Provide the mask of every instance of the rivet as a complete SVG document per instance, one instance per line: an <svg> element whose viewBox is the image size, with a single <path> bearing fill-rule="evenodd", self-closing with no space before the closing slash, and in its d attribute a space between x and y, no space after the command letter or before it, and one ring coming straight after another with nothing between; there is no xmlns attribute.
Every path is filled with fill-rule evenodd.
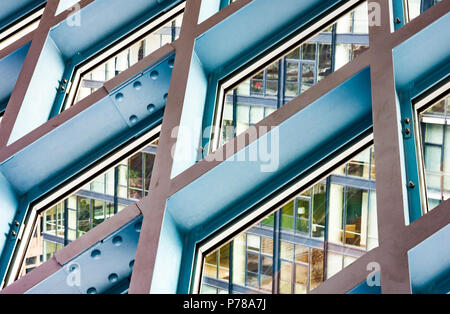
<svg viewBox="0 0 450 314"><path fill-rule="evenodd" d="M72 272L76 270L77 268L78 270L78 265L76 264L72 264L71 266L70 264L69 271L70 272Z"/></svg>
<svg viewBox="0 0 450 314"><path fill-rule="evenodd" d="M142 223L143 222L139 222L135 223L134 227L136 232L140 232L141 231Z"/></svg>
<svg viewBox="0 0 450 314"><path fill-rule="evenodd" d="M69 81L67 79L63 79L63 83L67 84L66 83Z"/></svg>
<svg viewBox="0 0 450 314"><path fill-rule="evenodd" d="M63 90L64 92L65 88L65 87L61 85L60 87L62 91Z"/></svg>
<svg viewBox="0 0 450 314"><path fill-rule="evenodd" d="M97 290L93 287L92 287L87 290L87 294L96 294L97 292Z"/></svg>
<svg viewBox="0 0 450 314"><path fill-rule="evenodd" d="M401 19L398 17L397 16L395 20L396 24L400 24L401 23Z"/></svg>
<svg viewBox="0 0 450 314"><path fill-rule="evenodd" d="M415 185L411 180L409 183L409 187L412 188L416 187L415 186Z"/></svg>
<svg viewBox="0 0 450 314"><path fill-rule="evenodd" d="M138 81L136 81L133 85L133 87L137 90L141 89L142 85L142 83Z"/></svg>
<svg viewBox="0 0 450 314"><path fill-rule="evenodd" d="M410 134L410 130L411 129L407 128L406 127L405 132L408 136Z"/></svg>
<svg viewBox="0 0 450 314"><path fill-rule="evenodd" d="M113 245L118 246L120 246L122 242L122 237L120 236L115 236L112 241Z"/></svg>
<svg viewBox="0 0 450 314"><path fill-rule="evenodd" d="M16 219L14 222L14 225L18 227L20 224Z"/></svg>
<svg viewBox="0 0 450 314"><path fill-rule="evenodd" d="M174 64L174 59L173 58L169 60L168 63L169 68L173 68Z"/></svg>
<svg viewBox="0 0 450 314"><path fill-rule="evenodd" d="M410 123L410 119L409 118L405 118L404 121L407 125L408 124Z"/></svg>
<svg viewBox="0 0 450 314"><path fill-rule="evenodd" d="M110 274L108 278L108 280L112 283L114 283L118 281L118 275L114 273L112 274Z"/></svg>
<svg viewBox="0 0 450 314"><path fill-rule="evenodd" d="M17 234L17 232L13 230L12 229L11 233L14 238Z"/></svg>
<svg viewBox="0 0 450 314"><path fill-rule="evenodd" d="M132 117L131 115L129 119L130 123L134 124L135 123L136 123L138 119L136 115L132 115Z"/></svg>
<svg viewBox="0 0 450 314"><path fill-rule="evenodd" d="M131 262L130 260L129 267L132 268L134 267L134 260L132 260Z"/></svg>
<svg viewBox="0 0 450 314"><path fill-rule="evenodd" d="M149 104L147 107L147 111L151 113L155 110L155 105L153 104Z"/></svg>
<svg viewBox="0 0 450 314"><path fill-rule="evenodd" d="M95 259L99 259L101 254L101 251L97 249L93 250L91 253L91 257Z"/></svg>
<svg viewBox="0 0 450 314"><path fill-rule="evenodd" d="M118 102L119 102L123 101L124 95L121 93L117 93L115 97Z"/></svg>
<svg viewBox="0 0 450 314"><path fill-rule="evenodd" d="M158 71L152 71L150 75L150 77L154 80L156 80L157 79L159 75Z"/></svg>

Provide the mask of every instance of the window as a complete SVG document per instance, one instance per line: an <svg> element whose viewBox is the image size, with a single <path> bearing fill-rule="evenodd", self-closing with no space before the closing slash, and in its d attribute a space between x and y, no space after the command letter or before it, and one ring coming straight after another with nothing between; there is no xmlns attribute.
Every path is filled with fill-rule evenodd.
<svg viewBox="0 0 450 314"><path fill-rule="evenodd" d="M11 25L7 27L4 31L0 33L0 50L5 48L24 36L33 31L39 26L39 23L44 10L42 5L35 10Z"/></svg>
<svg viewBox="0 0 450 314"><path fill-rule="evenodd" d="M90 182L64 200L40 213L38 221L34 231L37 236L32 238L26 255L25 264L32 260L36 262L38 256L43 256L35 266L52 258L55 252L100 224L130 204L148 195L155 156L158 141L154 139L152 143L120 162L114 167L99 175ZM25 275L29 267L21 272L21 276ZM39 224L42 219L42 230Z"/></svg>
<svg viewBox="0 0 450 314"><path fill-rule="evenodd" d="M322 180L297 195L280 208L249 228L235 237L229 242L204 257L201 284L201 293L217 293L216 288L235 293L307 293L354 261L368 251L378 246L375 180L372 174L374 167L373 148L369 147ZM278 277L274 276L277 270L274 261L279 262L279 291L273 291L273 283ZM280 222L279 227L275 223L277 216ZM221 276L221 266L225 275Z"/></svg>
<svg viewBox="0 0 450 314"><path fill-rule="evenodd" d="M74 79L73 91L71 90L66 100L65 109L94 92L103 85L104 82L109 80L116 76L123 71L129 68L145 57L164 45L172 42L179 37L183 15L183 13L176 13L174 18L162 26L151 30L133 42L127 44L118 51L115 51L99 59L97 58L80 67L75 76L80 75L79 79ZM123 46L125 42L130 39L126 39L114 45L117 46Z"/></svg>
<svg viewBox="0 0 450 314"><path fill-rule="evenodd" d="M308 41L292 49L283 57L273 62L256 74L229 90L225 90L222 109L216 108L216 116L215 127L220 129L218 138L211 137L211 150L215 150L219 146L224 144L232 138L240 134L269 115L280 107L311 87L331 73L346 64L366 50L369 44L368 35L368 21L367 4L363 3L354 10L340 18L334 23Z"/></svg>
<svg viewBox="0 0 450 314"><path fill-rule="evenodd" d="M441 1L442 0L403 0L403 5L405 13L405 21L406 23L410 21L418 16L426 10L437 3Z"/></svg>
<svg viewBox="0 0 450 314"><path fill-rule="evenodd" d="M450 128L448 124L450 112L450 96L447 96L435 103L425 110L419 113L420 128L422 147L422 151L428 210L432 209L450 197Z"/></svg>

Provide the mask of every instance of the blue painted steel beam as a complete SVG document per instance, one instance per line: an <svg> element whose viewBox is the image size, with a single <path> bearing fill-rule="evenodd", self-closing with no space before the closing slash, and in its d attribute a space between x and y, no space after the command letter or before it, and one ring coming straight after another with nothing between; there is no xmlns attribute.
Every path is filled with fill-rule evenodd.
<svg viewBox="0 0 450 314"><path fill-rule="evenodd" d="M55 293L68 294L91 294L114 293L122 293L127 291L134 263L142 222L142 216L140 216L125 225L80 254L63 265L61 269L57 271L38 284L27 291L28 294L51 294Z"/></svg>
<svg viewBox="0 0 450 314"><path fill-rule="evenodd" d="M415 188L408 188L409 217L407 224L412 222L422 216L422 208L426 201L421 198L420 183L419 168L417 147L418 135L413 131L419 128L416 124L421 122L415 120L415 109L412 101L450 76L450 43L450 34L441 30L450 28L450 15L449 13L393 49L393 62L398 104L401 116L402 135L404 148L404 158L406 181L414 183ZM425 56L420 59L416 56Z"/></svg>
<svg viewBox="0 0 450 314"><path fill-rule="evenodd" d="M1 234L8 236L0 237L0 280L5 277L17 239L12 233L13 231L17 234L33 202L83 171L88 167L119 147L153 128L161 123L172 72L173 62L175 57L174 53L170 53L113 90L108 96L100 100L36 141L31 144L0 164L1 186L0 190L5 194L2 199L2 218L0 222ZM19 225L12 224L14 219Z"/></svg>
<svg viewBox="0 0 450 314"><path fill-rule="evenodd" d="M251 212L258 203L280 190L306 172L312 170L338 151L363 136L367 136L372 126L371 97L369 68L366 68L336 88L309 105L273 130L176 193L167 200L165 216L159 246L157 257L151 291L153 293L185 293L189 292L193 263L196 258L196 248L198 243L210 237L230 222L243 217ZM259 145L263 145L267 141L269 146L279 153L277 164L273 171L261 172L261 166L265 165L261 160L249 161L232 161L236 158L241 158ZM306 134L310 136L300 139L297 134ZM223 189L224 183L227 187L225 194Z"/></svg>

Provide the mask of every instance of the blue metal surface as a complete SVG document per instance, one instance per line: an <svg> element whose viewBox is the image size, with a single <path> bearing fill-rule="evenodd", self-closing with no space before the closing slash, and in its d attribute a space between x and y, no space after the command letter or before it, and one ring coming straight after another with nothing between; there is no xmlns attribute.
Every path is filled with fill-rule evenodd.
<svg viewBox="0 0 450 314"><path fill-rule="evenodd" d="M75 26L65 21L62 22L51 30L51 36L59 47L64 58L70 59L78 53L84 53L88 50L96 46L107 45L117 38L117 34L123 35L145 22L149 20L149 18L167 10L176 4L181 2L181 0L135 0L125 2L121 0L96 0L80 11L80 25ZM95 48L96 51L100 50Z"/></svg>
<svg viewBox="0 0 450 314"><path fill-rule="evenodd" d="M450 224L449 224L418 245L411 249L408 253L409 265L412 293L450 293L450 249L448 243L450 236Z"/></svg>
<svg viewBox="0 0 450 314"><path fill-rule="evenodd" d="M65 264L62 268L26 292L30 294L50 293L91 294L95 293L100 294L109 291L115 286L128 279L131 275L142 223L142 216L136 218L121 228Z"/></svg>
<svg viewBox="0 0 450 314"><path fill-rule="evenodd" d="M40 56L21 106L9 139L8 145L14 142L37 127L46 122L48 119L52 108L53 102L59 88L59 80L61 80L64 69L65 63L57 47L51 38L47 38L42 52Z"/></svg>
<svg viewBox="0 0 450 314"><path fill-rule="evenodd" d="M138 1L129 2L97 0L80 11L79 21L81 25L71 26L73 18L70 17L58 25L53 28L50 32L51 37L61 49L62 55L65 60L66 64L64 72L60 77L68 79L74 74L76 67L95 55L100 51L107 48L114 42L123 38L163 12L168 11L183 0L149 1L150 2ZM65 93L59 93L54 99L53 106L50 117L57 115L61 110L65 97ZM125 10L126 14L121 15L114 19L109 19L108 14L117 15L113 12L122 12L123 5L127 7ZM133 4L128 8L130 3ZM72 37L68 37L69 33ZM99 19L101 22L99 26Z"/></svg>
<svg viewBox="0 0 450 314"><path fill-rule="evenodd" d="M182 237L183 242L178 241L172 245L179 245L177 254L171 254L172 259L178 258L177 264L181 266L180 275L173 267L169 270L166 265L165 253L158 253L156 262L158 273L165 274L176 271L178 279L178 289L173 291L176 278L171 278L172 284L165 282L164 290L158 283L152 284L152 293L163 292L175 292L184 293L188 292L196 245L200 241L210 236L220 228L237 217L245 214L257 203L269 195L278 190L306 171L319 164L327 157L372 128L370 77L368 67L356 75L285 121L278 127L216 167L167 199L166 212L170 213L172 219L164 221L164 226L159 243L173 242L173 229ZM278 167L271 172L261 172L261 166L268 164L260 160L232 162L233 158L239 158L267 142L275 152L279 147ZM308 132L309 136L301 139L298 135ZM278 133L279 138L274 135Z"/></svg>
<svg viewBox="0 0 450 314"><path fill-rule="evenodd" d="M393 53L394 71L398 100L398 105L400 109L402 134L403 142L404 146L405 174L407 182L411 181L418 187L419 177L419 170L418 166L415 128L414 113L414 109L412 103L413 99L434 85L448 77L450 72L450 34L447 32L442 33L442 29L446 29L450 28L450 14L447 14L420 32L416 34L398 46L394 48ZM422 205L421 194L419 188L407 189L408 199L408 212L406 216L407 225L422 216ZM406 118L410 118L410 123L405 123ZM406 134L407 127L412 133ZM437 39L437 34L444 38ZM427 56L423 58L418 58L418 56Z"/></svg>
<svg viewBox="0 0 450 314"><path fill-rule="evenodd" d="M402 27L405 23L404 9L404 5L403 0L390 0L392 16L391 15L392 20L391 22L394 26L394 30L396 30Z"/></svg>
<svg viewBox="0 0 450 314"><path fill-rule="evenodd" d="M268 47L281 40L286 36L304 25L316 16L328 9L346 2L342 0L306 0L302 1L294 0L284 0L281 6L277 1L267 0L258 0L250 3L236 12L228 18L213 27L197 38L195 50L206 72L213 72L224 66L237 61L241 58L247 61L258 51L261 51L261 45ZM267 16L272 17L267 20Z"/></svg>
<svg viewBox="0 0 450 314"><path fill-rule="evenodd" d="M195 44L195 51L202 65L204 73L208 78L208 86L206 99L197 98L197 102L204 103L205 113L203 117L203 128L211 127L212 123L219 81L251 60L257 57L295 32L327 11L335 9L347 1L343 0L311 0L303 1L289 0L283 1L282 7L277 1L259 0L250 3L233 14L198 37ZM205 137L201 143L207 152L209 148L209 137ZM267 16L272 16L268 21Z"/></svg>
<svg viewBox="0 0 450 314"><path fill-rule="evenodd" d="M19 0L9 1L5 0L0 2L0 31L8 26L12 23L19 19L41 5L47 1L45 0Z"/></svg>
<svg viewBox="0 0 450 314"><path fill-rule="evenodd" d="M448 75L450 63L450 32L443 31L450 29L450 13L448 13L398 46L393 49L393 57L395 73L395 79L397 90L402 90L406 88L413 89L414 93L410 96L414 97L422 91L413 88L421 81L421 87L426 82L422 82L433 75L433 73L444 73L441 75ZM436 78L432 78L427 86L422 87L427 88L431 85L437 83Z"/></svg>
<svg viewBox="0 0 450 314"><path fill-rule="evenodd" d="M376 285L372 286L370 286L367 284L367 280L365 280L351 290L346 293L349 294L381 294L381 286ZM378 275L379 277L379 272Z"/></svg>
<svg viewBox="0 0 450 314"><path fill-rule="evenodd" d="M198 22L199 24L210 17L211 16L218 12L221 8L221 0L202 0L199 16Z"/></svg>
<svg viewBox="0 0 450 314"><path fill-rule="evenodd" d="M6 106L7 103L12 92L20 72L30 45L30 43L28 43L23 46L0 60L0 77L9 79L2 79L0 83L0 106Z"/></svg>
<svg viewBox="0 0 450 314"><path fill-rule="evenodd" d="M15 203L7 208L13 208L16 204L14 218L21 223L26 215L29 204L94 163L124 143L161 123L165 103L163 95L167 94L171 78L172 68L169 63L176 55L169 54L112 92L111 96L107 96L39 139L0 164L0 173L16 195ZM0 247L4 246L0 263L0 280L4 276L17 238L9 237L9 241L1 242ZM127 108L120 108L112 101L119 92L123 93ZM154 71L158 71L159 75L156 81L149 76ZM148 106L151 102L155 102L155 110L148 111ZM131 125L129 118L135 114L137 121ZM6 224L12 224L12 220L1 219L7 230ZM134 86L137 81L141 82L141 88L137 90Z"/></svg>

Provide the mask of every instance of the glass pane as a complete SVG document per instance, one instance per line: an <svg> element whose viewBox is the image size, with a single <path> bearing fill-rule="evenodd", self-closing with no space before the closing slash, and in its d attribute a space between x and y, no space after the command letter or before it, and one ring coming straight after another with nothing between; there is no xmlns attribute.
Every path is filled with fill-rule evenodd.
<svg viewBox="0 0 450 314"><path fill-rule="evenodd" d="M327 279L331 277L335 274L342 270L343 266L343 256L340 254L335 253L331 252L327 252Z"/></svg>
<svg viewBox="0 0 450 314"><path fill-rule="evenodd" d="M229 268L230 258L229 260L230 245L226 243L219 251L219 277L217 278L227 280L229 279Z"/></svg>
<svg viewBox="0 0 450 314"><path fill-rule="evenodd" d="M344 267L354 261L358 251L362 254L378 245L378 240L376 208L376 195L375 191L348 185L332 183L335 178L331 177L329 183L330 189L326 186L327 178L307 188L302 187L298 194L287 200L283 201L286 205L250 226L240 226L246 230L233 239L233 267L232 271L233 285L240 293L246 288L253 288L248 292L271 292L274 277L273 268L274 262L280 263L280 293L303 293L308 292L321 284L324 279L324 267L326 267L328 279ZM279 243L274 243L272 235L276 232L274 222L275 215L280 216ZM350 161L365 159L360 156L370 156L373 148L368 148ZM279 260L275 262L273 252L274 247L279 248ZM374 182L367 177L362 177L366 187ZM312 225L310 234L307 231L309 218ZM301 232L292 232L292 227L303 230ZM326 240L328 241L327 250L323 250ZM327 226L325 226L325 217L328 213ZM349 163L342 165L346 169ZM355 180L350 180L354 186ZM305 224L301 227L300 222Z"/></svg>
<svg viewBox="0 0 450 314"><path fill-rule="evenodd" d="M300 57L300 47L299 49L298 47L294 49L286 55L286 58L289 59L299 59Z"/></svg>
<svg viewBox="0 0 450 314"><path fill-rule="evenodd" d="M250 250L254 251L259 252L260 248L260 237L255 235L249 234L247 236L247 248Z"/></svg>
<svg viewBox="0 0 450 314"><path fill-rule="evenodd" d="M268 76L266 78L269 80L278 80L278 61L277 61L268 66L266 75Z"/></svg>
<svg viewBox="0 0 450 314"><path fill-rule="evenodd" d="M252 79L251 82L251 94L262 94L263 92L263 82L262 80L258 80Z"/></svg>
<svg viewBox="0 0 450 314"><path fill-rule="evenodd" d="M357 188L347 187L346 200L346 210L345 233L345 243L356 246L365 245L365 241L362 241L361 236L361 230L363 212L366 219L367 215L367 210L368 203L367 192Z"/></svg>
<svg viewBox="0 0 450 314"><path fill-rule="evenodd" d="M287 204L282 208L281 227L286 230L293 231L294 229L294 200L293 200Z"/></svg>
<svg viewBox="0 0 450 314"><path fill-rule="evenodd" d="M331 53L332 51L331 44L324 44L320 43L318 46L319 59L318 60L318 79L319 81L331 73Z"/></svg>
<svg viewBox="0 0 450 314"><path fill-rule="evenodd" d="M298 82L299 64L296 62L286 62L286 81L289 82Z"/></svg>
<svg viewBox="0 0 450 314"><path fill-rule="evenodd" d="M217 254L216 250L205 257L204 268L203 267L204 275L205 275L212 278L216 278L217 276Z"/></svg>
<svg viewBox="0 0 450 314"><path fill-rule="evenodd" d="M312 290L322 283L323 281L323 258L324 260L323 250L317 249L311 249L311 253L310 274L310 290Z"/></svg>
<svg viewBox="0 0 450 314"><path fill-rule="evenodd" d="M292 273L293 269L292 267L293 263L281 261L280 278L280 293L284 294L288 294L292 293L292 278L293 274Z"/></svg>
<svg viewBox="0 0 450 314"><path fill-rule="evenodd" d="M297 221L296 230L300 232L307 233L309 233L309 214L310 200L308 199L299 199L301 198L297 199Z"/></svg>
<svg viewBox="0 0 450 314"><path fill-rule="evenodd" d="M314 72L315 65L311 63L303 63L302 66L302 84L314 84L315 75Z"/></svg>
<svg viewBox="0 0 450 314"><path fill-rule="evenodd" d="M437 206L443 201L447 199L450 195L450 128L442 123L448 120L449 99L448 95L418 114L421 122L421 130L423 154L423 163L425 175L426 192L428 207L426 210L430 210Z"/></svg>
<svg viewBox="0 0 450 314"><path fill-rule="evenodd" d="M369 172L370 154L370 150L366 150L360 154L351 160L351 161L348 166L348 175L353 176L367 178L369 178Z"/></svg>
<svg viewBox="0 0 450 314"><path fill-rule="evenodd" d="M233 261L232 265L233 269L232 278L233 284L237 284L243 286L245 285L246 263L246 243L245 233L240 234L240 235L233 239Z"/></svg>
<svg viewBox="0 0 450 314"><path fill-rule="evenodd" d="M309 251L308 247L299 245L295 245L295 261L297 262L306 263L306 264L308 263L309 255Z"/></svg>
<svg viewBox="0 0 450 314"><path fill-rule="evenodd" d="M308 276L308 268L309 267L297 264L295 266L295 293L297 294L306 293Z"/></svg>
<svg viewBox="0 0 450 314"><path fill-rule="evenodd" d="M97 226L99 224L104 221L105 217L105 205L104 201L95 200L94 203L94 208L93 215L94 213L93 222L93 227Z"/></svg>
<svg viewBox="0 0 450 314"><path fill-rule="evenodd" d="M306 43L301 47L302 53L302 59L305 60L316 60L316 44L314 43Z"/></svg>
<svg viewBox="0 0 450 314"><path fill-rule="evenodd" d="M253 273L258 273L259 269L259 255L255 253L248 252L247 257L247 267L248 271L255 272Z"/></svg>
<svg viewBox="0 0 450 314"><path fill-rule="evenodd" d="M80 197L79 199L78 197L78 229L79 235L81 235L89 231L90 229L90 199Z"/></svg>
<svg viewBox="0 0 450 314"><path fill-rule="evenodd" d="M282 259L291 260L293 260L294 254L294 244L288 242L282 241L281 242L280 251L280 255Z"/></svg>
<svg viewBox="0 0 450 314"><path fill-rule="evenodd" d="M326 183L317 183L313 188L313 193L312 224L312 236L316 238L324 238L324 230L326 210Z"/></svg>
<svg viewBox="0 0 450 314"><path fill-rule="evenodd" d="M435 144L442 144L443 142L443 125L439 124L434 124L429 123L425 124L425 141L426 143Z"/></svg>

